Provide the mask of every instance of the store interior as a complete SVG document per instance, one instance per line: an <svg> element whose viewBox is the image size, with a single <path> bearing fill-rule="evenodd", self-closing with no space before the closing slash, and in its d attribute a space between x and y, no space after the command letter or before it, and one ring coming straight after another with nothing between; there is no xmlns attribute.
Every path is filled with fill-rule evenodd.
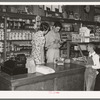
<svg viewBox="0 0 100 100"><path fill-rule="evenodd" d="M98 55L100 55L100 6L98 5L0 5L0 90L10 90L14 91L21 90L45 91L85 91L84 73L85 73L86 58L88 57L87 44L92 43L96 46L96 50L95 50ZM44 46L44 52L45 64L40 66L42 66L43 67L38 66L37 67L35 63L29 65L27 61L31 62L33 60L31 56L32 50L32 34L36 32L35 25L36 25L37 17L38 15L41 19L41 22L45 22L49 24L50 28L51 29L56 21L58 21L62 24L62 28L59 33L60 33L60 37L63 42L59 49L60 51L60 57L58 61L50 63L47 63L46 54L47 50ZM43 68L44 65L44 70Z"/></svg>

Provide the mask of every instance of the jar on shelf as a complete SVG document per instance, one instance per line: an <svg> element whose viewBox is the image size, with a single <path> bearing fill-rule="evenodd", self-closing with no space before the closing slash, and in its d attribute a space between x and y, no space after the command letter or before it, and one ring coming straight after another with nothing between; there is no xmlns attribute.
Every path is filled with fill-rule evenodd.
<svg viewBox="0 0 100 100"><path fill-rule="evenodd" d="M74 14L72 10L69 14L69 19L74 19Z"/></svg>
<svg viewBox="0 0 100 100"><path fill-rule="evenodd" d="M63 18L68 18L68 15L66 11L65 10L62 14Z"/></svg>

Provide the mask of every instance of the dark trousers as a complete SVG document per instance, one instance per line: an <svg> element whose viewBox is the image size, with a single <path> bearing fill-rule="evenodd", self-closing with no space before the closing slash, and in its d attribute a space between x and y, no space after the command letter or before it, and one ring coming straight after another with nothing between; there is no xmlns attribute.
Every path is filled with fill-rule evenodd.
<svg viewBox="0 0 100 100"><path fill-rule="evenodd" d="M96 80L94 90L96 91L100 91L100 68L98 71L99 73L96 78Z"/></svg>

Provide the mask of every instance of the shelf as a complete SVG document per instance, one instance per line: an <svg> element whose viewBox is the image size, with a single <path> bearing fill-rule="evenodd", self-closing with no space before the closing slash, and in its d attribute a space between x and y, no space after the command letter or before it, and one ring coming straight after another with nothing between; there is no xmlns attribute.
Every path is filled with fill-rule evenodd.
<svg viewBox="0 0 100 100"><path fill-rule="evenodd" d="M5 41L9 42L18 41L16 42L24 41L33 41L31 40L7 40ZM0 42L4 42L4 40L0 40Z"/></svg>
<svg viewBox="0 0 100 100"><path fill-rule="evenodd" d="M0 18L0 23L3 23L4 21L4 19Z"/></svg>
<svg viewBox="0 0 100 100"><path fill-rule="evenodd" d="M91 25L96 25L94 24L99 25L100 25L100 23L99 22L85 21L79 20L69 19L61 18L53 17L49 17L41 16L42 21L50 21L51 22L60 21L64 23L81 23ZM4 12L0 12L0 16L4 16L12 18L16 18L21 19L19 18L24 19L33 19L37 16L35 15L30 15L17 13L12 13Z"/></svg>
<svg viewBox="0 0 100 100"><path fill-rule="evenodd" d="M66 23L75 24L73 23L82 24L80 23L87 25L96 25L100 26L100 23L98 22L88 21L76 20L72 19L58 18L56 16L54 17L49 17L41 16L42 21L46 21L51 22L60 21L62 23ZM4 22L6 24L7 24L7 20L5 20L9 17L11 19L30 19L28 20L32 19L30 20L35 19L36 15L31 15L16 13L12 13L4 12L0 12L0 16L1 16L5 19ZM70 52L71 51L68 51L70 48L68 48L68 44L70 47L70 43L75 45L84 44L84 43L76 43L72 43L71 40L66 40L66 42L61 45L65 45L63 44L68 43L67 47L62 46L60 49L63 50L67 51L67 55L69 58L70 56L69 57ZM15 53L25 53L23 52L27 53L25 52L29 53L28 52L30 53L31 49L30 50L26 50L16 51L11 51L7 53L12 53L10 52ZM31 41L33 40L7 40L7 42L14 42L12 41L16 42L17 41L19 45L19 42L22 41ZM6 45L4 45L4 60L6 57ZM11 29L14 30L35 30L33 29L17 29L17 26L16 29ZM61 31L64 32L78 32L76 31L72 31L74 30L70 31ZM4 41L5 44L6 42L6 40L2 40L0 41ZM6 34L6 29L7 29L5 25L5 32ZM99 42L94 42L97 43ZM85 45L86 43L85 41L85 43Z"/></svg>
<svg viewBox="0 0 100 100"><path fill-rule="evenodd" d="M99 9L100 11L100 7L95 7L95 9Z"/></svg>
<svg viewBox="0 0 100 100"><path fill-rule="evenodd" d="M1 28L0 26L0 31L2 29L3 30L5 28Z"/></svg>
<svg viewBox="0 0 100 100"><path fill-rule="evenodd" d="M73 42L71 43L80 44L87 44L91 42Z"/></svg>
<svg viewBox="0 0 100 100"><path fill-rule="evenodd" d="M67 50L67 47L63 47L61 48L59 49L61 50Z"/></svg>
<svg viewBox="0 0 100 100"><path fill-rule="evenodd" d="M32 45L15 45L18 47L32 47Z"/></svg>
<svg viewBox="0 0 100 100"><path fill-rule="evenodd" d="M100 44L99 40L98 42L71 42L74 44L87 44L91 43L96 44Z"/></svg>
<svg viewBox="0 0 100 100"><path fill-rule="evenodd" d="M72 50L70 51L77 52L81 52L78 50ZM86 50L82 50L82 52L89 52Z"/></svg>
<svg viewBox="0 0 100 100"><path fill-rule="evenodd" d="M81 44L90 44L88 43L100 44L100 41L96 42L73 42L70 40L66 40L69 41L70 41L71 44L76 44L74 45Z"/></svg>
<svg viewBox="0 0 100 100"><path fill-rule="evenodd" d="M10 29L11 31L17 31L15 30L22 31L34 31L34 29L21 29L13 28L15 29ZM9 30L9 29L8 29L8 30Z"/></svg>
<svg viewBox="0 0 100 100"><path fill-rule="evenodd" d="M0 42L4 42L4 40L0 40Z"/></svg>
<svg viewBox="0 0 100 100"><path fill-rule="evenodd" d="M0 12L0 16L4 16L12 18L16 18L21 19L19 18L24 19L33 19L37 16L36 15L32 15L24 14L16 13L4 12Z"/></svg>
<svg viewBox="0 0 100 100"><path fill-rule="evenodd" d="M65 37L67 38L67 36L61 36L62 38Z"/></svg>
<svg viewBox="0 0 100 100"><path fill-rule="evenodd" d="M60 21L64 23L81 23L91 25L100 25L100 23L98 22L86 21L78 20L70 19L58 18L46 17L42 17L42 20L45 21L49 21L54 22L59 20Z"/></svg>
<svg viewBox="0 0 100 100"><path fill-rule="evenodd" d="M95 15L100 15L100 13L95 13Z"/></svg>
<svg viewBox="0 0 100 100"><path fill-rule="evenodd" d="M33 41L31 40L7 40L8 42L11 41L9 42L14 41L18 41L16 42L21 41ZM2 41L4 41L3 39Z"/></svg>
<svg viewBox="0 0 100 100"><path fill-rule="evenodd" d="M15 51L7 51L7 53L17 53L26 52L30 52L32 50L30 49L31 50L27 50Z"/></svg>
<svg viewBox="0 0 100 100"><path fill-rule="evenodd" d="M55 13L62 14L61 12L51 11L49 11L45 10L45 12L51 13Z"/></svg>
<svg viewBox="0 0 100 100"><path fill-rule="evenodd" d="M79 31L60 31L63 32L75 32L75 33Z"/></svg>

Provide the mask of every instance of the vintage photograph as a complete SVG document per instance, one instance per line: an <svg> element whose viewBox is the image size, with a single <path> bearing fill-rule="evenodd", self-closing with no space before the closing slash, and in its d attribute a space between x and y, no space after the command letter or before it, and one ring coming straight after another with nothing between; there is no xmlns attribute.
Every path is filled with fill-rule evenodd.
<svg viewBox="0 0 100 100"><path fill-rule="evenodd" d="M4 5L0 5L0 91L48 91L51 93L59 94L59 92L50 92L51 91L100 91L100 5L63 5L59 5L33 5L35 4L29 5L6 5L2 4Z"/></svg>

